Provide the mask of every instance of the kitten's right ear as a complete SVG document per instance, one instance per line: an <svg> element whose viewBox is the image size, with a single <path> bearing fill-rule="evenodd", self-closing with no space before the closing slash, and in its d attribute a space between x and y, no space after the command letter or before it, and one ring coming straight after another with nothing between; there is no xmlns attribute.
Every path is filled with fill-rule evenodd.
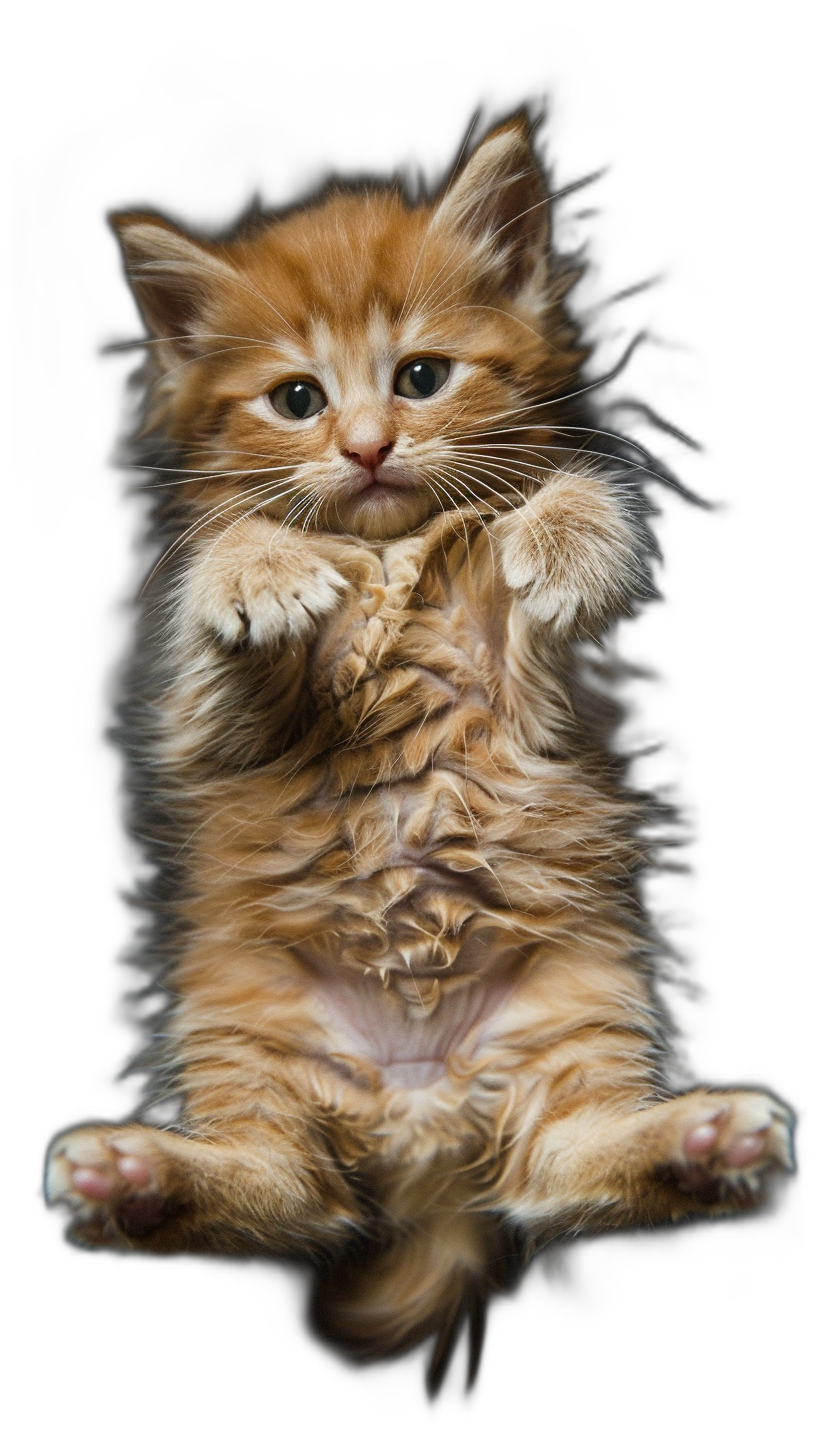
<svg viewBox="0 0 816 1456"><path fill-rule="evenodd" d="M487 133L445 191L436 207L436 222L466 235L482 253L489 268L511 294L528 293L533 304L543 296L549 235L547 194L544 175L532 147L533 126L522 112Z"/></svg>
<svg viewBox="0 0 816 1456"><path fill-rule="evenodd" d="M219 286L237 281L234 269L211 247L194 240L160 217L143 213L120 213L110 215L109 222L121 245L126 272L144 320L151 334L161 345L160 352L173 362L194 357L208 349L213 327L208 327L208 315Z"/></svg>

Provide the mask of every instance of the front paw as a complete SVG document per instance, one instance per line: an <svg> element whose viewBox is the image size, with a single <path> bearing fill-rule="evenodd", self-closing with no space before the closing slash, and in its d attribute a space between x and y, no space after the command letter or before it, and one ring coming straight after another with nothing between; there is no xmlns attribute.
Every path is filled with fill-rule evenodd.
<svg viewBox="0 0 816 1456"><path fill-rule="evenodd" d="M643 560L649 545L633 502L620 487L593 479L559 473L547 478L533 498L500 521L501 559L504 577L528 616L560 633L575 624L591 630L622 609L633 595L644 595L648 586Z"/></svg>
<svg viewBox="0 0 816 1456"><path fill-rule="evenodd" d="M242 570L237 580L224 584L226 588L212 604L210 614L202 614L202 619L228 646L246 642L258 647L279 648L285 643L307 639L314 635L320 618L328 614L336 604L346 584L338 572L327 562L309 563L302 576L293 569L294 563L287 563L286 573L267 563L253 563Z"/></svg>
<svg viewBox="0 0 816 1456"><path fill-rule="evenodd" d="M279 650L285 642L305 641L315 633L319 619L333 610L347 584L339 572L296 534L260 521L244 523L240 535L230 541L221 538L195 558L185 577L182 592L182 614L186 622L214 634L230 648L244 643Z"/></svg>

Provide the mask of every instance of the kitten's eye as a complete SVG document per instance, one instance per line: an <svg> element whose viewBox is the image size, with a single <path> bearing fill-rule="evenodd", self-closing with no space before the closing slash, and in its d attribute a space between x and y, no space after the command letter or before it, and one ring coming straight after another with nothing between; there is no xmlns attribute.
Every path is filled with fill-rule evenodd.
<svg viewBox="0 0 816 1456"><path fill-rule="evenodd" d="M281 416L292 419L303 420L322 411L326 406L327 400L321 389L313 382L302 380L295 380L282 383L269 393L269 399L273 407Z"/></svg>
<svg viewBox="0 0 816 1456"><path fill-rule="evenodd" d="M398 395L411 398L426 398L436 393L444 384L450 375L451 361L446 359L428 357L412 361L401 368L396 377L394 384L394 392Z"/></svg>

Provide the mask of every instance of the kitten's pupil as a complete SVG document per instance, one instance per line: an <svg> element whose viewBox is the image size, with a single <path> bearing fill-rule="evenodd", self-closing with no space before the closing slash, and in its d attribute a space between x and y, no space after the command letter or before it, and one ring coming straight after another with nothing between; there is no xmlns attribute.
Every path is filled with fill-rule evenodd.
<svg viewBox="0 0 816 1456"><path fill-rule="evenodd" d="M308 412L311 400L311 391L308 386L301 382L296 382L289 385L286 394L286 405L296 418L304 418Z"/></svg>
<svg viewBox="0 0 816 1456"><path fill-rule="evenodd" d="M430 395L436 387L436 375L432 366L426 361L418 361L409 367L409 378L417 394L424 397Z"/></svg>

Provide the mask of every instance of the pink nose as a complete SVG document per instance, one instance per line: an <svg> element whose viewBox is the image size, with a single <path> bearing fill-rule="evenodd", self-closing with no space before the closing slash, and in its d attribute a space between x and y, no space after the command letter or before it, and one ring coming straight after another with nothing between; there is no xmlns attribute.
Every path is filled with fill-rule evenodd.
<svg viewBox="0 0 816 1456"><path fill-rule="evenodd" d="M393 442L380 443L360 442L343 449L342 454L357 464L370 471L374 472L385 459L393 447Z"/></svg>

